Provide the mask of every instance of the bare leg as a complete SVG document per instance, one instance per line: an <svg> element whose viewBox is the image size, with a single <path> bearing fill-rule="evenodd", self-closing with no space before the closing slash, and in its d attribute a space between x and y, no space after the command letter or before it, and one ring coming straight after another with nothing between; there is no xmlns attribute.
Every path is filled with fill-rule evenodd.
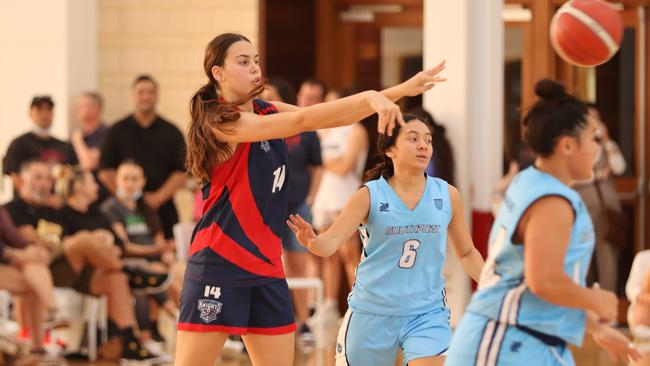
<svg viewBox="0 0 650 366"><path fill-rule="evenodd" d="M306 277L306 264L309 253L287 251L286 254L287 261L289 265L287 275L293 277ZM307 295L307 290L292 290L293 294L295 311L298 323L302 324L306 321L308 316Z"/></svg>
<svg viewBox="0 0 650 366"><path fill-rule="evenodd" d="M53 282L51 272L47 266L40 264L27 264L22 269L22 274L24 279L46 309L50 310L56 308L53 289Z"/></svg>
<svg viewBox="0 0 650 366"><path fill-rule="evenodd" d="M134 308L132 302L132 298L126 275L120 272L109 272L101 270L96 270L93 274L90 287L93 294L102 295L106 295L108 304L108 313L111 318L116 324L119 329L123 329L129 327L135 327L135 321Z"/></svg>
<svg viewBox="0 0 650 366"><path fill-rule="evenodd" d="M106 235L96 232L91 233L85 232L80 232L66 239L63 244L63 249L66 257L75 271L80 272L85 265L88 264L94 267L109 270L120 270L123 264L120 258L120 251L118 247L106 240Z"/></svg>
<svg viewBox="0 0 650 366"><path fill-rule="evenodd" d="M229 334L218 332L192 332L179 330L176 337L175 366L212 366L220 354L224 344ZM273 350L274 354L278 350Z"/></svg>
<svg viewBox="0 0 650 366"><path fill-rule="evenodd" d="M341 274L341 261L338 252L331 256L323 259L323 270L324 292L324 296L326 300L331 300L338 301L338 297L340 288Z"/></svg>
<svg viewBox="0 0 650 366"><path fill-rule="evenodd" d="M411 360L408 364L410 366L443 366L445 360L445 356L431 356L433 357L418 358L420 359Z"/></svg>
<svg viewBox="0 0 650 366"><path fill-rule="evenodd" d="M344 267L350 288L351 288L354 283L355 279L355 272L360 260L361 252L361 246L358 234L355 233L352 237L347 240L344 244L339 247L339 254Z"/></svg>
<svg viewBox="0 0 650 366"><path fill-rule="evenodd" d="M176 309L180 308L180 294L182 290L184 276L185 272L186 264L182 262L176 262L171 265L169 271L175 276L172 282L167 290L167 294L169 298L173 303L175 305Z"/></svg>
<svg viewBox="0 0 650 366"><path fill-rule="evenodd" d="M16 308L20 310L20 322L21 326L30 330L32 340L34 348L42 348L43 344L42 329L42 318L43 306L30 287L23 274L19 269L12 266L0 265L0 278L2 278L0 288L7 290L11 293L20 296L15 298L16 304Z"/></svg>
<svg viewBox="0 0 650 366"><path fill-rule="evenodd" d="M294 352L295 332L281 335L264 335L250 334L242 336L252 362L253 366L263 365L286 366L290 366L293 364Z"/></svg>
<svg viewBox="0 0 650 366"><path fill-rule="evenodd" d="M30 322L30 330L32 342L33 349L39 349L43 348L43 311L44 309L41 302L39 300L36 295L31 295L24 298L24 299L28 304Z"/></svg>

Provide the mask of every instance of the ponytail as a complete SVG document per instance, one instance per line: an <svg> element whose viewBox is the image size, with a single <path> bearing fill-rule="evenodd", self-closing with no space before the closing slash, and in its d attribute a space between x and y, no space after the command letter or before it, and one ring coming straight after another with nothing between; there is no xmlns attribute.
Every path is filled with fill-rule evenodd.
<svg viewBox="0 0 650 366"><path fill-rule="evenodd" d="M216 128L225 133L230 134L236 133L231 123L237 121L240 117L239 106L248 102L263 92L265 85L261 83L243 98L232 103L227 103L220 99L217 93L217 86L216 81L211 80L201 88L191 97L190 106L191 123L188 128L188 147L186 161L186 169L197 179L202 183L209 181L213 167L229 159L233 152L231 147L228 143L218 140L211 129Z"/></svg>

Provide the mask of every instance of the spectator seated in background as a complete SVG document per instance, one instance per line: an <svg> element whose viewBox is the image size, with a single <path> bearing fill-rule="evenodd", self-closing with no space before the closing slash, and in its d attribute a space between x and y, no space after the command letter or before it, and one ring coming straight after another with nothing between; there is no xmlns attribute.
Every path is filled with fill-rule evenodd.
<svg viewBox="0 0 650 366"><path fill-rule="evenodd" d="M56 306L53 291L53 280L48 266L50 257L46 249L35 243L28 243L22 239L5 208L0 208L0 280L0 288L22 298L17 304L30 320L28 324L23 324L28 328L32 343L32 353L40 360L45 353L43 346L43 313L45 312L47 320L52 320L56 311Z"/></svg>
<svg viewBox="0 0 650 366"><path fill-rule="evenodd" d="M120 257L121 249L115 244L113 235L96 223L97 217L88 211L75 217L75 212L96 199L97 188L94 184L94 197L91 187L95 182L89 172L82 174L83 180L74 180L67 185L74 194L66 200L67 207L60 213L45 204L52 194L53 180L49 165L39 161L29 161L22 164L19 177L18 196L6 206L23 239L29 242L39 243L48 248L51 256L50 268L55 286L72 288L82 293L96 296L105 295L108 300L108 314L120 330L123 345L122 356L123 360L148 360L156 358L143 348L135 334L135 318L129 284L135 289L145 291L153 287L160 288L169 277L165 274L155 274L142 269L125 267ZM104 218L109 229L111 224ZM75 230L80 227L87 227L82 230Z"/></svg>
<svg viewBox="0 0 650 366"><path fill-rule="evenodd" d="M124 242L125 252L125 261L143 261L156 270L173 273L174 280L166 293L147 297L136 297L136 306L138 310L138 320L141 330L146 330L146 336L156 342L164 342L164 338L158 333L157 320L157 314L158 306L162 306L169 311L172 316L176 317L184 272L184 265L175 261L175 243L165 239L160 219L156 211L149 207L142 198L142 194L146 181L142 166L132 160L126 160L119 165L116 173L116 196L110 198L103 203L101 207L106 216L110 219L114 232Z"/></svg>

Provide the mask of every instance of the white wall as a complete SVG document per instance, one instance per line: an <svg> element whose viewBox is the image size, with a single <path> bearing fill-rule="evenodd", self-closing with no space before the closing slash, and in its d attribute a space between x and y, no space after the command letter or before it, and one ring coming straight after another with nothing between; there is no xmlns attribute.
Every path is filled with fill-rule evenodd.
<svg viewBox="0 0 650 366"><path fill-rule="evenodd" d="M402 27L386 27L381 29L381 85L384 87L389 87L397 84L401 82L400 74L401 70L401 61L403 57L414 56L421 55L423 50L423 32L422 28Z"/></svg>
<svg viewBox="0 0 650 366"><path fill-rule="evenodd" d="M136 76L143 73L151 74L160 84L159 112L184 131L189 120L188 106L191 94L208 80L203 71L203 58L206 45L218 34L226 32L242 33L256 45L258 36L258 0L99 0L98 45L99 49L98 72L98 88L106 98L105 118L110 124L132 111L131 84Z"/></svg>
<svg viewBox="0 0 650 366"><path fill-rule="evenodd" d="M32 125L27 115L31 98L37 94L48 94L52 96L56 105L52 132L57 137L67 139L70 121L69 113L71 101L79 91L94 88L96 84L96 55L95 0L59 0L53 1L31 0L9 2L0 12L0 46L2 50L0 73L0 154L4 156L9 143L15 137L31 129ZM12 190L6 178L0 190L0 201L6 201Z"/></svg>
<svg viewBox="0 0 650 366"><path fill-rule="evenodd" d="M443 73L449 81L436 87L424 96L424 106L445 123L456 160L456 181L464 199L467 216L472 211L485 214L490 210L489 200L491 188L500 177L502 156L503 112L503 25L502 16L503 0L424 0L424 68L432 67L444 58L447 62L447 68ZM452 260L444 272L448 278L449 296L452 309L452 322L456 322L462 314L470 293L469 282L457 263ZM454 256L448 250L448 257Z"/></svg>

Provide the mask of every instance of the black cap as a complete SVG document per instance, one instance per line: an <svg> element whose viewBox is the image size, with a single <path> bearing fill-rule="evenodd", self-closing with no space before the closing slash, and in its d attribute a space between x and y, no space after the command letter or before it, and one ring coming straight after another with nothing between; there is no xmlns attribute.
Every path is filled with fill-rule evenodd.
<svg viewBox="0 0 650 366"><path fill-rule="evenodd" d="M54 103L52 99L49 95L36 95L38 96L34 96L31 102L31 108L38 107L40 107L44 105L48 105L50 109L54 107Z"/></svg>

